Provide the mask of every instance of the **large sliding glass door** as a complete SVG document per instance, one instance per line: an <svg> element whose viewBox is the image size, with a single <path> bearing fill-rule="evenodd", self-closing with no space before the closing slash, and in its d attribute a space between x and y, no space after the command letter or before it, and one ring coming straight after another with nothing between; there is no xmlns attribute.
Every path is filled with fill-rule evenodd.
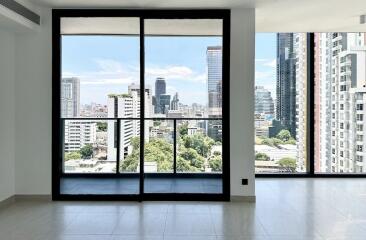
<svg viewBox="0 0 366 240"><path fill-rule="evenodd" d="M153 96L145 98L145 128L149 132L145 133L144 159L145 168L144 183L144 193L207 193L222 194L222 79L222 41L223 19L145 19L144 23L145 41L145 83L147 88L153 88ZM150 173L162 173L158 175Z"/></svg>
<svg viewBox="0 0 366 240"><path fill-rule="evenodd" d="M228 119L229 43L229 11L224 10L206 11L190 11L70 10L55 10L53 15L53 127L53 199L110 199L223 200L229 197Z"/></svg>

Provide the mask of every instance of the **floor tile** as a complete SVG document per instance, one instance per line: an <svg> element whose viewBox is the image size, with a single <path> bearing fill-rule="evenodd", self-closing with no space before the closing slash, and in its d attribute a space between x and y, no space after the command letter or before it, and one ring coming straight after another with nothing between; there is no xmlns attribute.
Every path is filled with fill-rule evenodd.
<svg viewBox="0 0 366 240"><path fill-rule="evenodd" d="M196 235L215 235L215 230L211 218L210 214L180 214L168 213L166 222L165 233L167 235L186 235L188 234L193 236Z"/></svg>

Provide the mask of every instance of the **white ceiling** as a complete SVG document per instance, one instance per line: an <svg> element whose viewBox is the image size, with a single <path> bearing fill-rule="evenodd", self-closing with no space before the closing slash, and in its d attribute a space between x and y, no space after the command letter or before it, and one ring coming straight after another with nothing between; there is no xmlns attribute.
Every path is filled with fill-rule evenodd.
<svg viewBox="0 0 366 240"><path fill-rule="evenodd" d="M59 8L102 8L110 8L114 7L127 8L251 8L256 7L256 28L257 32L310 32L333 31L362 31L366 32L366 25L359 24L359 16L366 13L366 0L30 0L31 2L42 5Z"/></svg>
<svg viewBox="0 0 366 240"><path fill-rule="evenodd" d="M118 34L135 35L139 34L140 25L139 24L139 18L129 17L100 17L96 18L61 18L61 34ZM183 36L187 35L196 36L222 36L222 20L216 19L166 19L162 20L158 19L149 19L145 21L145 35L170 35Z"/></svg>

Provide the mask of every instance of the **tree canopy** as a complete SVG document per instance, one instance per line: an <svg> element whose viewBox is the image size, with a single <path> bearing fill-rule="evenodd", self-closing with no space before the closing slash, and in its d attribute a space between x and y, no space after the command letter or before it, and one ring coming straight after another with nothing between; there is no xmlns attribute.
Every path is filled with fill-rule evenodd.
<svg viewBox="0 0 366 240"><path fill-rule="evenodd" d="M65 161L69 160L73 159L71 160L77 159L81 159L81 155L80 152L76 151L72 151L74 152L69 152L65 153Z"/></svg>
<svg viewBox="0 0 366 240"><path fill-rule="evenodd" d="M107 130L107 122L98 122L96 123L97 127L97 131L102 132L108 131Z"/></svg>
<svg viewBox="0 0 366 240"><path fill-rule="evenodd" d="M296 159L288 157L287 157L280 159L278 162L279 166L280 166L284 168L288 171L291 172L295 172L296 170L297 165L296 160Z"/></svg>
<svg viewBox="0 0 366 240"><path fill-rule="evenodd" d="M260 152L255 155L255 160L266 161L270 160L270 158L266 153L262 153Z"/></svg>
<svg viewBox="0 0 366 240"><path fill-rule="evenodd" d="M83 159L87 159L91 158L91 157L93 153L93 148L91 144L86 144L86 145L81 148L80 147L80 152L81 156Z"/></svg>
<svg viewBox="0 0 366 240"><path fill-rule="evenodd" d="M289 130L284 129L280 131L276 136L276 138L277 138L285 142L290 140L292 138L291 134Z"/></svg>
<svg viewBox="0 0 366 240"><path fill-rule="evenodd" d="M205 160L211 155L212 146L215 144L214 140L200 133L191 135L187 135L186 131L184 127L179 129L181 134L178 140L177 157L177 172L197 172L205 170L206 163L215 171L221 171L221 152L215 152L209 161ZM146 142L144 146L144 160L147 162L156 162L157 164L158 172L169 172L173 171L173 145L164 138L150 138L149 142ZM135 137L131 139L132 153L127 156L121 163L121 171L135 172L138 168L140 156L140 137Z"/></svg>

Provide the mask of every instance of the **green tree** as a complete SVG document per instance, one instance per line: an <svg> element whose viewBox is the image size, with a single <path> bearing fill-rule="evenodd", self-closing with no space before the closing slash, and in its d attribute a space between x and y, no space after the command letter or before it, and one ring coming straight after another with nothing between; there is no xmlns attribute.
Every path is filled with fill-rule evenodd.
<svg viewBox="0 0 366 240"><path fill-rule="evenodd" d="M266 161L270 160L270 157L265 153L264 153L258 152L260 153L255 154L255 160Z"/></svg>
<svg viewBox="0 0 366 240"><path fill-rule="evenodd" d="M97 131L102 132L108 131L107 130L107 122L97 122L96 126L97 124Z"/></svg>
<svg viewBox="0 0 366 240"><path fill-rule="evenodd" d="M68 161L66 160L77 159L81 159L81 154L77 151L73 151L75 152L69 152L65 154L65 160Z"/></svg>
<svg viewBox="0 0 366 240"><path fill-rule="evenodd" d="M283 141L284 142L288 141L292 138L291 134L288 130L284 129L280 131L276 136L276 138L277 138Z"/></svg>
<svg viewBox="0 0 366 240"><path fill-rule="evenodd" d="M132 154L128 155L122 162L121 164L121 168L122 172L136 172L139 164L139 158L140 160L139 152L137 151L133 151Z"/></svg>
<svg viewBox="0 0 366 240"><path fill-rule="evenodd" d="M198 169L196 170L203 170L204 166L205 159L197 153L196 149L190 148L181 147L179 150L179 156L190 163L190 165L196 168Z"/></svg>
<svg viewBox="0 0 366 240"><path fill-rule="evenodd" d="M206 158L208 157L208 153L210 152L212 147L215 143L215 141L211 138L199 133L200 134L188 135L184 136L183 139L183 144L185 148L191 148L197 151L202 157Z"/></svg>
<svg viewBox="0 0 366 240"><path fill-rule="evenodd" d="M173 146L168 142L164 139L157 138L153 138L147 143L145 145L144 160L147 162L157 162L157 167L159 172L162 172L171 171L173 166Z"/></svg>
<svg viewBox="0 0 366 240"><path fill-rule="evenodd" d="M81 148L80 151L81 156L83 159L87 159L91 158L91 157L93 153L93 148L91 144L87 144Z"/></svg>
<svg viewBox="0 0 366 240"><path fill-rule="evenodd" d="M277 138L263 138L261 144L270 146L275 147L276 147L281 144L283 144L283 141Z"/></svg>
<svg viewBox="0 0 366 240"><path fill-rule="evenodd" d="M179 136L182 138L183 137L188 134L188 122L184 123L178 127Z"/></svg>
<svg viewBox="0 0 366 240"><path fill-rule="evenodd" d="M221 155L216 155L212 157L209 161L209 165L212 171L217 172L221 172L222 170L222 159Z"/></svg>
<svg viewBox="0 0 366 240"><path fill-rule="evenodd" d="M154 121L153 124L154 127L160 126L161 125L161 121Z"/></svg>
<svg viewBox="0 0 366 240"><path fill-rule="evenodd" d="M280 159L278 162L279 166L280 166L290 172L295 172L296 170L297 165L296 163L296 159L288 157L287 157Z"/></svg>
<svg viewBox="0 0 366 240"><path fill-rule="evenodd" d="M131 140L131 145L133 148L133 150L139 150L140 148L140 137L132 137Z"/></svg>
<svg viewBox="0 0 366 240"><path fill-rule="evenodd" d="M191 166L190 162L184 159L180 156L178 154L177 159L177 172L196 172L200 171L196 168L192 166Z"/></svg>

